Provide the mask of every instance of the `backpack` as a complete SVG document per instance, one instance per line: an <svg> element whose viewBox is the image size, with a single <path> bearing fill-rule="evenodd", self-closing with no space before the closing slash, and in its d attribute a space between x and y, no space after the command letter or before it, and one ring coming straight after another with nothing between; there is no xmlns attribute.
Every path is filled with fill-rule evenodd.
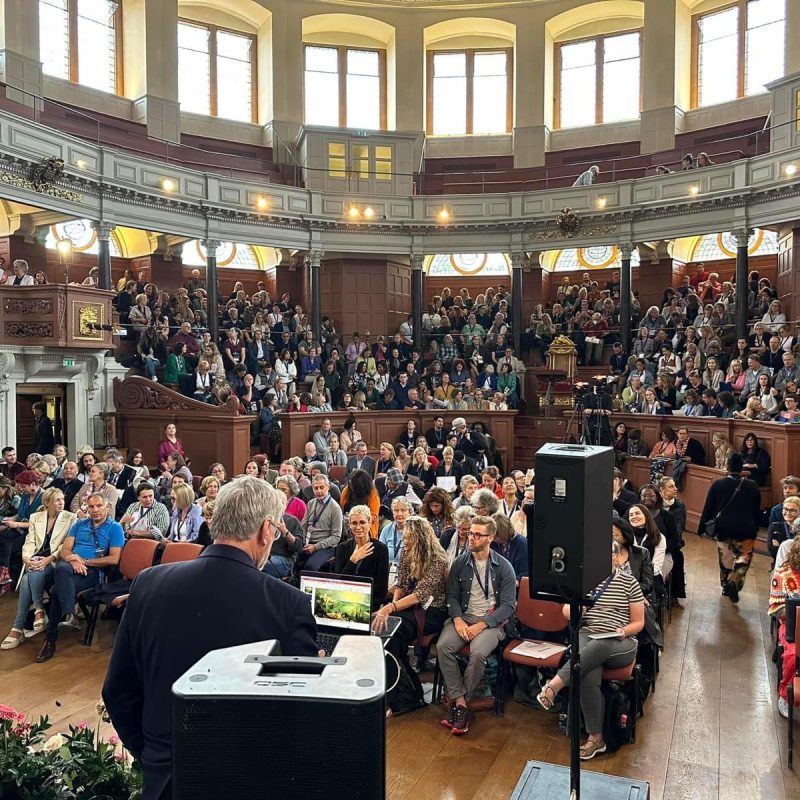
<svg viewBox="0 0 800 800"><path fill-rule="evenodd" d="M424 691L419 678L416 673L398 660L399 672L396 685L387 695L387 701L394 717L416 710L425 706Z"/></svg>
<svg viewBox="0 0 800 800"><path fill-rule="evenodd" d="M632 740L634 720L630 702L627 696L620 688L620 684L613 682L604 682L601 686L605 704L605 710L603 724L603 738L608 752L614 752Z"/></svg>

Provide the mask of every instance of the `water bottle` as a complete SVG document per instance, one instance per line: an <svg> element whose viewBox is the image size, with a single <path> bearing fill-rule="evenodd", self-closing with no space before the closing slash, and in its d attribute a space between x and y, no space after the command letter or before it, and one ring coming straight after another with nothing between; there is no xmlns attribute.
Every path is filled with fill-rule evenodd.
<svg viewBox="0 0 800 800"><path fill-rule="evenodd" d="M560 713L558 717L558 733L563 736L566 736L568 732L568 719L566 713Z"/></svg>

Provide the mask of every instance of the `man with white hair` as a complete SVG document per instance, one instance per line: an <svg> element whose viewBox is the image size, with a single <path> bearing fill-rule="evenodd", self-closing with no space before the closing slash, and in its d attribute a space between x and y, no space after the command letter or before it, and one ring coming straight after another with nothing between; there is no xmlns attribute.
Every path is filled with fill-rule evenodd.
<svg viewBox="0 0 800 800"><path fill-rule="evenodd" d="M135 579L115 642L102 694L108 713L124 745L140 762L144 777L143 800L166 800L172 796L171 687L175 680L210 651L273 639L279 641L284 656L317 656L316 626L307 597L291 586L262 572L277 534L286 501L284 495L261 479L243 475L220 488L209 533L214 541L196 560L148 568Z"/></svg>
<svg viewBox="0 0 800 800"><path fill-rule="evenodd" d="M572 186L574 187L585 186L590 186L594 184L600 171L599 167L597 165L593 165L581 174L575 181Z"/></svg>

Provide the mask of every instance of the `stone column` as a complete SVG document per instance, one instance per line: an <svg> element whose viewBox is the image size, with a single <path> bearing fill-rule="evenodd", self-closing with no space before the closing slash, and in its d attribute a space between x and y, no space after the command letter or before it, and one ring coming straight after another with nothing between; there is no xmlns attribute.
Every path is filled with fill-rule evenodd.
<svg viewBox="0 0 800 800"><path fill-rule="evenodd" d="M421 351L422 339L422 315L424 283L423 265L424 261L424 255L414 254L411 257L411 265L412 269L411 278L412 314L413 336L413 346Z"/></svg>
<svg viewBox="0 0 800 800"><path fill-rule="evenodd" d="M146 124L148 136L180 143L181 126L178 84L178 46L177 42L178 8L177 0L126 0L122 5L124 46L123 53L125 84L125 95L133 101L133 120Z"/></svg>
<svg viewBox="0 0 800 800"><path fill-rule="evenodd" d="M522 316L522 296L523 292L522 283L522 271L525 254L522 252L511 252L511 259L512 274L511 289L512 300L511 315L511 326L513 341L514 353L519 359L521 352Z"/></svg>
<svg viewBox="0 0 800 800"><path fill-rule="evenodd" d="M656 153L673 149L675 145L675 133L683 130L683 112L688 106L689 72L691 40L690 18L682 0L645 0L644 25L642 35L642 70L643 104L641 119L641 153Z"/></svg>
<svg viewBox="0 0 800 800"><path fill-rule="evenodd" d="M217 251L221 244L220 240L207 239L202 242L207 254L206 267L207 301L207 314L208 320L207 327L213 341L216 345L219 340L218 292L217 281L217 261L216 257Z"/></svg>
<svg viewBox="0 0 800 800"><path fill-rule="evenodd" d="M735 321L737 338L747 337L748 319L748 252L749 240L753 230L747 229L737 229L732 232L737 244L736 257L735 284Z"/></svg>
<svg viewBox="0 0 800 800"><path fill-rule="evenodd" d="M113 289L111 267L110 247L109 242L111 233L115 226L106 222L100 221L94 225L98 241L98 248L99 288L104 289Z"/></svg>
<svg viewBox="0 0 800 800"><path fill-rule="evenodd" d="M789 75L800 72L800 0L786 0L785 51L785 75Z"/></svg>
<svg viewBox="0 0 800 800"><path fill-rule="evenodd" d="M320 279L320 269L323 251L313 250L308 253L307 261L309 268L311 309L311 325L314 336L316 340L321 342L321 302Z"/></svg>
<svg viewBox="0 0 800 800"><path fill-rule="evenodd" d="M33 95L41 96L43 88L42 81L42 66L40 60L38 6L29 0L0 0L0 82L5 83L5 94L9 99L29 106L33 106Z"/></svg>
<svg viewBox="0 0 800 800"><path fill-rule="evenodd" d="M622 243L619 247L621 257L620 280L620 339L622 343L622 349L626 356L630 356L631 338L631 302L632 280L631 255L635 245L631 243Z"/></svg>

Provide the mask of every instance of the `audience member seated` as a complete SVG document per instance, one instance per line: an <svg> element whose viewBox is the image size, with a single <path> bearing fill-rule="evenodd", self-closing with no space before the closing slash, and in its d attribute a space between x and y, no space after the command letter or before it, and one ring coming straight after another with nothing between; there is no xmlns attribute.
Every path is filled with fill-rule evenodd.
<svg viewBox="0 0 800 800"><path fill-rule="evenodd" d="M411 667L408 655L409 645L419 637L438 634L447 618L447 557L432 528L426 520L418 516L411 516L406 520L403 530L403 543L391 602L380 608L375 617L375 625L378 630L387 625L389 615L401 618L395 633L386 646L386 650L394 656L414 690L415 699L411 707L398 705L399 699L396 692L389 692L387 699L390 709L397 713L425 707L424 692L419 677ZM420 631L417 616L418 607L424 609L423 622Z"/></svg>
<svg viewBox="0 0 800 800"><path fill-rule="evenodd" d="M55 568L53 588L46 631L46 639L36 661L42 663L54 657L60 628L70 631L78 630L80 626L74 615L76 597L79 592L98 586L104 570L117 565L124 545L124 534L120 525L113 520L110 505L103 494L93 493L87 499L87 518L76 520L63 542L59 560Z"/></svg>
<svg viewBox="0 0 800 800"><path fill-rule="evenodd" d="M203 513L201 508L195 501L195 496L191 484L180 484L172 487L170 496L172 510L167 537L171 541L183 541L194 542L197 538L203 521Z"/></svg>
<svg viewBox="0 0 800 800"><path fill-rule="evenodd" d="M403 546L403 532L405 523L413 511L413 507L406 497L395 497L391 502L391 521L387 521L383 526L380 533L380 539L387 547L388 559L394 569L398 566Z"/></svg>
<svg viewBox="0 0 800 800"><path fill-rule="evenodd" d="M377 611L384 602L388 591L389 561L387 545L370 534L372 530L377 528L377 517L367 505L352 505L349 511L347 520L352 537L336 546L334 571L339 574L372 578L372 610Z"/></svg>
<svg viewBox="0 0 800 800"><path fill-rule="evenodd" d="M318 474L313 479L312 485L314 496L307 505L306 513L302 521L303 536L305 543L298 555L297 570L320 571L334 558L335 549L342 537L343 517L341 507L330 495L330 484L326 474Z"/></svg>
<svg viewBox="0 0 800 800"><path fill-rule="evenodd" d="M41 488L42 478L38 473L32 470L27 470L17 474L15 480L16 486L20 488L21 499L16 513L3 519L0 525L0 597L10 591L12 586L12 579L9 568L12 554L16 554L22 551L30 523L30 516L39 510L42 502L43 493Z"/></svg>
<svg viewBox="0 0 800 800"><path fill-rule="evenodd" d="M747 477L754 481L758 487L766 485L767 478L771 470L771 460L769 454L759 444L758 438L755 433L749 433L745 435L740 453L742 457L744 468L748 473Z"/></svg>
<svg viewBox="0 0 800 800"><path fill-rule="evenodd" d="M119 521L125 533L126 538L151 538L160 541L164 539L170 526L170 515L166 506L155 499L155 485L147 481L141 481L136 489L137 501L129 506ZM212 477L204 479L212 481L218 486L216 479Z"/></svg>
<svg viewBox="0 0 800 800"><path fill-rule="evenodd" d="M769 600L769 614L778 619L778 631L777 640L782 650L782 658L778 691L778 709L781 716L789 717L788 694L789 683L794 680L796 661L796 641L788 642L786 638L786 603L788 595L797 595L797 588L800 584L800 536L795 535L800 531L800 520L796 520L793 526L795 537L785 542L781 547L775 571L772 577Z"/></svg>
<svg viewBox="0 0 800 800"><path fill-rule="evenodd" d="M644 628L645 600L638 581L629 571L621 569L619 563L620 545L612 541L612 575L594 590L595 603L583 615L579 632L581 659L581 707L588 738L580 750L580 760L589 760L606 751L606 745L603 738L604 700L601 688L602 671L604 667L612 669L625 667L634 661L637 651L637 636ZM536 701L547 711L552 710L558 693L570 682L570 667L568 663L562 667L557 676L545 684ZM590 633L618 633L617 638L591 639ZM569 606L564 606L565 618L569 616Z"/></svg>
<svg viewBox="0 0 800 800"><path fill-rule="evenodd" d="M44 592L52 587L55 571L55 565L59 558L62 545L75 519L75 515L64 510L64 493L58 488L48 488L43 494L41 508L30 516L28 530L22 550L23 569L17 588L19 594L16 618L10 632L0 645L0 649L14 649L25 641L25 624L31 605L33 608L33 633L37 634L43 631L48 623L44 603Z"/></svg>
<svg viewBox="0 0 800 800"><path fill-rule="evenodd" d="M482 516L472 518L468 540L468 551L457 556L450 566L447 587L447 600L449 619L442 630L437 646L437 658L450 702L449 714L440 721L454 736L468 733L473 716L468 703L483 677L487 659L505 638L504 625L516 609L516 583L513 566L492 548L496 532L496 524L493 518ZM468 662L463 676L459 662L459 652L468 646Z"/></svg>

